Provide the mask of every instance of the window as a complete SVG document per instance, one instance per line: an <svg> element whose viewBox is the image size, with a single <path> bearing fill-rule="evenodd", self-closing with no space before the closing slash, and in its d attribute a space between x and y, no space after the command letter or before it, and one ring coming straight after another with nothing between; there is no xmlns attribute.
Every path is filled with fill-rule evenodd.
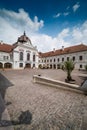
<svg viewBox="0 0 87 130"><path fill-rule="evenodd" d="M69 61L69 57L67 57L67 61Z"/></svg>
<svg viewBox="0 0 87 130"><path fill-rule="evenodd" d="M82 68L82 64L81 63L80 68Z"/></svg>
<svg viewBox="0 0 87 130"><path fill-rule="evenodd" d="M9 56L3 56L4 61L5 60L8 60L9 58Z"/></svg>
<svg viewBox="0 0 87 130"><path fill-rule="evenodd" d="M19 67L23 67L23 63L21 63L20 62Z"/></svg>
<svg viewBox="0 0 87 130"><path fill-rule="evenodd" d="M52 59L50 59L50 62L52 62Z"/></svg>
<svg viewBox="0 0 87 130"><path fill-rule="evenodd" d="M33 64L33 67L35 67L35 64Z"/></svg>
<svg viewBox="0 0 87 130"><path fill-rule="evenodd" d="M35 53L33 56L33 60L35 63Z"/></svg>
<svg viewBox="0 0 87 130"><path fill-rule="evenodd" d="M49 60L46 61L49 62Z"/></svg>
<svg viewBox="0 0 87 130"><path fill-rule="evenodd" d="M20 52L20 60L23 61L23 52Z"/></svg>
<svg viewBox="0 0 87 130"><path fill-rule="evenodd" d="M75 61L75 56L73 56L72 60Z"/></svg>
<svg viewBox="0 0 87 130"><path fill-rule="evenodd" d="M30 59L30 55L31 54L27 53L27 61L31 60Z"/></svg>
<svg viewBox="0 0 87 130"><path fill-rule="evenodd" d="M81 56L79 56L79 60L83 60L83 57Z"/></svg>
<svg viewBox="0 0 87 130"><path fill-rule="evenodd" d="M43 61L46 62L46 60Z"/></svg>
<svg viewBox="0 0 87 130"><path fill-rule="evenodd" d="M60 61L58 57L58 60L57 58L58 62Z"/></svg>
<svg viewBox="0 0 87 130"><path fill-rule="evenodd" d="M62 63L64 60L64 58L62 58Z"/></svg>
<svg viewBox="0 0 87 130"><path fill-rule="evenodd" d="M56 61L54 58L54 63Z"/></svg>

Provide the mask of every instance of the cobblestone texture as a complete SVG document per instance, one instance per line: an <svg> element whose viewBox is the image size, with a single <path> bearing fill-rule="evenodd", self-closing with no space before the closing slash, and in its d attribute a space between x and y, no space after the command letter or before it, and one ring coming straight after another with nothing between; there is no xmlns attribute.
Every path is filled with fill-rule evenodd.
<svg viewBox="0 0 87 130"><path fill-rule="evenodd" d="M9 71L5 71L1 73L14 85L11 87L10 87L6 90L5 99L5 100L8 104L9 101L10 103L7 107L12 120L14 121L17 120L21 112L21 111L25 111L29 110L32 114L32 119L31 124L27 125L24 124L20 125L16 125L14 126L15 130L86 130L87 128L87 122L86 124L87 118L87 96L85 95L76 93L71 91L65 90L60 89L47 86L33 83L32 81L34 73L35 74L39 74L43 75L47 77L50 77L55 79L64 80L66 75L65 74L63 71L59 70L13 70L15 71L10 70ZM74 71L73 75L79 84L83 81L83 79L81 75L81 72ZM86 74L82 74L85 75L86 77ZM79 76L79 77L76 76L80 75Z"/></svg>

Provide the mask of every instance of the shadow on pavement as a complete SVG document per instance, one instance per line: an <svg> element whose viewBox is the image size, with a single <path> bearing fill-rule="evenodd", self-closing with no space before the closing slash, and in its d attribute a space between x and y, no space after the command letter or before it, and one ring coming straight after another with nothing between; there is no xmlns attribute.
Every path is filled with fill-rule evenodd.
<svg viewBox="0 0 87 130"><path fill-rule="evenodd" d="M32 119L32 115L29 111L28 109L27 111L21 112L20 117L19 115L18 120L12 120L10 121L6 120L2 120L0 124L1 127L11 126L12 125L16 125L27 124L27 125L31 124Z"/></svg>

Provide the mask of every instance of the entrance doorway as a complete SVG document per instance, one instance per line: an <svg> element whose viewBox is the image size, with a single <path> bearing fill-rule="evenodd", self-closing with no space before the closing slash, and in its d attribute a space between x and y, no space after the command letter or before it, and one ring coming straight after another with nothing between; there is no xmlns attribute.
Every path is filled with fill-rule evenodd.
<svg viewBox="0 0 87 130"><path fill-rule="evenodd" d="M5 63L4 66L4 68L12 68L12 64L10 63Z"/></svg>
<svg viewBox="0 0 87 130"><path fill-rule="evenodd" d="M31 68L31 64L29 63L28 62L25 66L25 68Z"/></svg>

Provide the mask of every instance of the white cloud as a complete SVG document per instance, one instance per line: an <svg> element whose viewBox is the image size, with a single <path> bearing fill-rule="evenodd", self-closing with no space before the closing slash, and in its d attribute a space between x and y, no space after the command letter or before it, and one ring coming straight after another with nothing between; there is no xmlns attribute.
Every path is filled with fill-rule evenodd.
<svg viewBox="0 0 87 130"><path fill-rule="evenodd" d="M52 17L57 18L61 16L67 16L71 13L69 12L66 12L62 13L58 13Z"/></svg>
<svg viewBox="0 0 87 130"><path fill-rule="evenodd" d="M78 1L75 5L74 4L72 8L74 12L76 12L80 6L79 2Z"/></svg>
<svg viewBox="0 0 87 130"><path fill-rule="evenodd" d="M24 9L19 9L18 12L11 11L9 10L3 9L1 10L0 8L0 18L2 18L4 23L6 20L8 24L10 21L10 26L14 26L12 27L17 28L23 29L21 30L27 29L31 31L38 31L39 29L40 28L44 26L44 21L42 20L38 21L38 17L36 16L34 17L34 21L31 19L27 12L24 11Z"/></svg>
<svg viewBox="0 0 87 130"><path fill-rule="evenodd" d="M54 15L54 18L57 18L61 16L61 13L56 13L58 14Z"/></svg>
<svg viewBox="0 0 87 130"><path fill-rule="evenodd" d="M69 12L64 12L63 15L66 16L70 14Z"/></svg>
<svg viewBox="0 0 87 130"><path fill-rule="evenodd" d="M86 21L79 27L74 27L72 33L72 41L78 43L82 43L80 42L87 43L87 21Z"/></svg>
<svg viewBox="0 0 87 130"><path fill-rule="evenodd" d="M28 14L23 9L18 12L10 11L3 9L4 10L0 10L0 40L3 40L3 42L9 43L11 44L17 41L17 38L23 34L24 30L25 30L27 35L31 40L33 45L36 46L37 46L38 50L44 52L49 51L54 49L52 48L57 48L55 49L61 48L62 45L66 47L71 45L79 43L80 44L82 42L87 44L87 21L84 22L84 23L71 28L65 28L58 33L57 36L53 37L46 34L39 34L38 31L44 24L44 22L42 20L38 21L38 17L36 16L35 16L33 21Z"/></svg>

